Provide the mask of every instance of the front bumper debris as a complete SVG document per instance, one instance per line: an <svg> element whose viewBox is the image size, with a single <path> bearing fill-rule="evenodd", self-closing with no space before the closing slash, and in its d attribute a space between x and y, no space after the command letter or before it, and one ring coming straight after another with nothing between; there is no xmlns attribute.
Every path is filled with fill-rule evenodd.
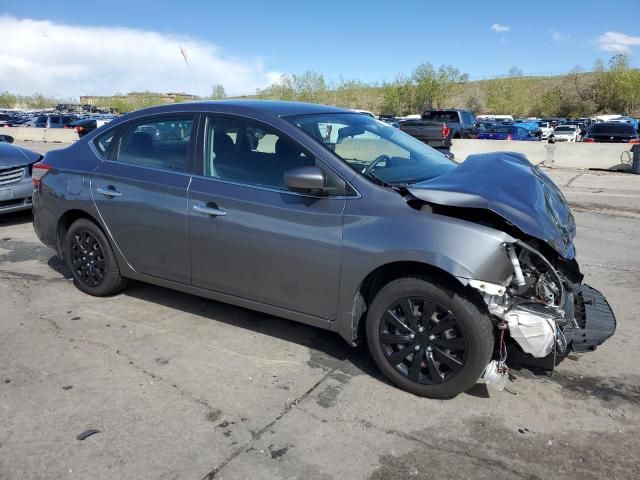
<svg viewBox="0 0 640 480"><path fill-rule="evenodd" d="M575 307L575 319L578 326L565 328L564 333L570 349L577 353L581 352L592 351L606 340L613 335L616 329L616 318L609 304L604 296L597 290L588 285L584 284L579 292Z"/></svg>
<svg viewBox="0 0 640 480"><path fill-rule="evenodd" d="M602 293L588 285L584 284L574 294L574 321L562 328L562 333L566 339L566 348L564 352L555 351L544 357L538 358L524 352L513 344L508 347L509 365L515 367L531 367L549 370L553 370L570 352L580 353L593 351L613 335L616 329L616 318L608 302Z"/></svg>

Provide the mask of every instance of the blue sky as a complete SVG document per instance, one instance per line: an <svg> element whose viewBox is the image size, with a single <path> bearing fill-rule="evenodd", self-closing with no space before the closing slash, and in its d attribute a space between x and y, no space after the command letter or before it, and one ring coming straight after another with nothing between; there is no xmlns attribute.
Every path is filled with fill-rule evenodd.
<svg viewBox="0 0 640 480"><path fill-rule="evenodd" d="M295 73L310 69L334 79L340 76L368 81L393 80L398 73L408 73L420 63L451 64L475 78L484 78L506 73L511 66L518 66L525 74L553 74L565 72L578 65L589 70L596 59L606 60L620 50L629 53L633 65L640 65L640 0L593 1L462 1L452 2L352 0L280 1L130 1L112 0L86 9L87 2L56 1L0 0L0 19L15 23L27 19L48 21L50 25L77 27L74 34L82 41L84 27L105 27L103 40L84 47L99 52L103 49L110 62L119 51L109 53L111 40L118 40L120 29L109 33L113 26L141 32L153 32L182 45L191 41L208 50L223 70L226 65L247 67L235 75L257 76L253 82L243 78L234 88L234 78L222 75L220 80L232 93L249 93L235 90L251 90L274 78L279 73ZM197 65L188 77L184 71L176 81L176 88L185 83L183 90L203 90L214 81L217 73ZM195 64L209 60L195 45L186 48L190 60ZM0 89L12 89L2 77L0 70ZM13 55L29 55L16 44ZM83 53L78 61L98 61L99 55L86 60ZM95 83L94 89L108 89L110 85ZM62 61L70 62L59 52L52 53ZM55 48L43 40L44 46L35 50ZM44 27L37 23L31 26L37 32ZM132 36L131 48L140 43ZM65 42L56 42L63 49Z"/></svg>

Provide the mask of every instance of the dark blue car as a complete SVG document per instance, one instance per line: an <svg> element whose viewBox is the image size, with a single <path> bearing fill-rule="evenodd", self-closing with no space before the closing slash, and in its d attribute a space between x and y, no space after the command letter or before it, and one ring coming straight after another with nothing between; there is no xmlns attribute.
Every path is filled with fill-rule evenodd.
<svg viewBox="0 0 640 480"><path fill-rule="evenodd" d="M539 137L528 130L522 127L510 125L502 126L495 125L484 132L478 133L477 138L479 139L494 140L508 140L531 141L539 141Z"/></svg>

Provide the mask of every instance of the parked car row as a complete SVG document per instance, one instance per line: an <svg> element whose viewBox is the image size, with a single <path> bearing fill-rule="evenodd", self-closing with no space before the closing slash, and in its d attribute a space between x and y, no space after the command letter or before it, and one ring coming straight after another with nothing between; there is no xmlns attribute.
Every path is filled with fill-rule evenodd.
<svg viewBox="0 0 640 480"><path fill-rule="evenodd" d="M472 112L460 109L431 109L426 111L418 118L408 118L402 119L382 115L381 120L387 123L397 125L403 131L432 147L437 149L451 157L450 149L455 138L473 138L485 140L532 141L547 140L551 143L576 142L616 142L638 143L640 138L637 129L637 120L630 117L618 116L606 117L606 122L601 118L579 118L572 120L565 118L514 118L509 115L474 116Z"/></svg>
<svg viewBox="0 0 640 480"><path fill-rule="evenodd" d="M116 115L108 114L93 114L89 113L81 114L73 114L57 111L28 112L24 111L0 111L0 127L17 127L40 128L73 128L81 135L85 134L94 129L118 117Z"/></svg>

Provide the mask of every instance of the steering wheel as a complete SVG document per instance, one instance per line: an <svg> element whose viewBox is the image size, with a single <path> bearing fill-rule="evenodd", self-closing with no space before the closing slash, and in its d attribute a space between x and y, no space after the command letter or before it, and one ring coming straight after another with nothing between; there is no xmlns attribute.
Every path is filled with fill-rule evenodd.
<svg viewBox="0 0 640 480"><path fill-rule="evenodd" d="M388 155L384 154L377 156L373 161L373 162L363 169L362 173L364 174L372 172L375 167L380 163L383 161L390 161L391 159Z"/></svg>

